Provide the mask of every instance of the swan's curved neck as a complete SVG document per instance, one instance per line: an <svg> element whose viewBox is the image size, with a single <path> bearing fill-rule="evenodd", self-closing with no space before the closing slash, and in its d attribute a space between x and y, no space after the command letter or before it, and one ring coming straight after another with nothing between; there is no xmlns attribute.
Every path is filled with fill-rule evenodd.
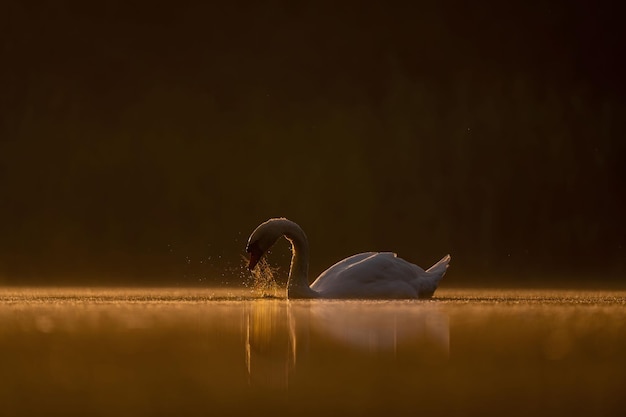
<svg viewBox="0 0 626 417"><path fill-rule="evenodd" d="M292 222L285 223L285 230L284 235L290 241L292 248L292 257L288 282L287 286L288 298L314 298L319 295L309 287L308 279L309 259L309 247L308 240L303 230L296 224Z"/></svg>

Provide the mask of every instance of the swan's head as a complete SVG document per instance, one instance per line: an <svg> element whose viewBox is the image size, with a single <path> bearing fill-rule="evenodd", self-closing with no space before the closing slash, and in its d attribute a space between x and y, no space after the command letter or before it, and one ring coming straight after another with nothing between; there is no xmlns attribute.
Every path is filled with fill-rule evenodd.
<svg viewBox="0 0 626 417"><path fill-rule="evenodd" d="M246 248L246 252L250 254L248 269L252 271L264 254L270 249L279 238L285 234L285 222L290 222L285 219L270 219L257 227L250 236Z"/></svg>
<svg viewBox="0 0 626 417"><path fill-rule="evenodd" d="M249 242L247 246L246 245L246 250L250 255L248 267L249 270L253 270L265 252L265 250L263 250L259 247L258 240L253 242Z"/></svg>

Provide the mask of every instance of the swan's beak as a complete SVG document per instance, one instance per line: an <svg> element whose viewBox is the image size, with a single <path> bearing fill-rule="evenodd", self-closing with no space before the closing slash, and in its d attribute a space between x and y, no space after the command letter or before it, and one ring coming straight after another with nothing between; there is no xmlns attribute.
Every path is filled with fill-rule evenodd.
<svg viewBox="0 0 626 417"><path fill-rule="evenodd" d="M247 245L246 250L250 255L249 261L248 268L250 271L254 269L257 264L260 260L263 255L263 251L258 247L258 243L256 241Z"/></svg>
<svg viewBox="0 0 626 417"><path fill-rule="evenodd" d="M248 267L248 268L251 272L255 267L259 261L261 257L261 254L257 254L254 250L250 253L250 257Z"/></svg>

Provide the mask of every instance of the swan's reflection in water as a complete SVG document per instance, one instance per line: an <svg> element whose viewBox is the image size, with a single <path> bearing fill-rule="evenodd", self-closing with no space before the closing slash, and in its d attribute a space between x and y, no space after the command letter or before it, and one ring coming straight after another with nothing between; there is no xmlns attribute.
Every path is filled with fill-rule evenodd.
<svg viewBox="0 0 626 417"><path fill-rule="evenodd" d="M247 303L244 310L246 367L248 375L248 383L252 385L260 384L275 387L281 387L286 386L290 372L296 359L296 350L295 329L290 319L289 306L288 302L276 300L258 300L260 301Z"/></svg>
<svg viewBox="0 0 626 417"><path fill-rule="evenodd" d="M296 301L268 299L251 301L246 304L244 311L246 365L250 384L279 388L288 386L295 372L319 365L327 366L328 361L348 362L353 361L356 367L387 365L391 363L398 365L447 360L449 353L449 325L448 318L435 303L412 301L375 302L367 301L300 300ZM342 367L338 364L334 369Z"/></svg>

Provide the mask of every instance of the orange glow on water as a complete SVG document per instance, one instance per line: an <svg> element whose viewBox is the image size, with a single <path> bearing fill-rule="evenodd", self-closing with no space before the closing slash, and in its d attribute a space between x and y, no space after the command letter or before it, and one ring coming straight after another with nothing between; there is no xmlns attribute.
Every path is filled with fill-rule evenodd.
<svg viewBox="0 0 626 417"><path fill-rule="evenodd" d="M0 348L3 353L0 390L7 415L58 410L111 415L131 409L134 415L150 415L156 412L194 412L245 413L280 409L312 416L331 406L346 412L365 409L380 412L404 412L415 410L415 403L444 415L459 412L475 415L507 410L515 403L514 415L532 412L538 415L566 414L582 410L591 415L612 414L625 406L621 391L626 377L623 354L626 347L626 292L441 290L434 300L388 302L266 299L246 289L40 289L0 288ZM76 390L86 393L76 398Z"/></svg>

